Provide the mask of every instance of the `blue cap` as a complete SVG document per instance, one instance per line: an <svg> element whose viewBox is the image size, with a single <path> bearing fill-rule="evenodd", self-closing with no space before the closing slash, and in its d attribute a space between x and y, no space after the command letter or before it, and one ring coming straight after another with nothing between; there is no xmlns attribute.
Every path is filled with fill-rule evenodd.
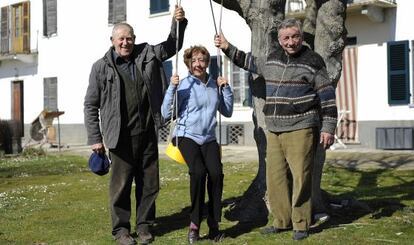
<svg viewBox="0 0 414 245"><path fill-rule="evenodd" d="M89 167L92 172L98 175L104 175L108 173L110 168L110 161L105 153L101 153L93 152L90 157L88 163L89 163Z"/></svg>

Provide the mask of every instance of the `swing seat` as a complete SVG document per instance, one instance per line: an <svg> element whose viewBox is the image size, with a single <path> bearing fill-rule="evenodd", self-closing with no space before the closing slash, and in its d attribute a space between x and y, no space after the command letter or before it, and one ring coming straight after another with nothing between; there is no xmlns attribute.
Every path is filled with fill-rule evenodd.
<svg viewBox="0 0 414 245"><path fill-rule="evenodd" d="M167 147L166 150L166 155L173 160L180 164L185 164L185 161L178 147L174 146L172 142L170 142Z"/></svg>

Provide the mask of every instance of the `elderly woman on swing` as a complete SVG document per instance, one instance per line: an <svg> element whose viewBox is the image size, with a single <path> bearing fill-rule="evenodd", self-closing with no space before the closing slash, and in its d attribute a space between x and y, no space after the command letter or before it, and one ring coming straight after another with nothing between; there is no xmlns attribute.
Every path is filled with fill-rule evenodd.
<svg viewBox="0 0 414 245"><path fill-rule="evenodd" d="M217 242L224 236L219 230L219 223L221 219L221 202L223 187L223 170L221 160L220 147L216 140L215 129L217 124L216 115L217 111L229 118L233 111L233 94L228 82L224 77L219 77L216 82L207 72L210 60L210 54L204 46L192 46L184 51L184 61L189 71L189 75L180 81L177 74L173 75L168 89L164 98L161 110L163 117L168 120L172 115L172 107L175 93L177 93L177 104L174 109L178 109L178 116L172 138L178 137L178 146L189 169L191 207L190 218L191 222L189 226L188 241L190 245L200 239L199 232L203 214L206 181L207 179L207 190L209 198L207 223L209 228L208 238ZM173 143L177 142L173 138Z"/></svg>

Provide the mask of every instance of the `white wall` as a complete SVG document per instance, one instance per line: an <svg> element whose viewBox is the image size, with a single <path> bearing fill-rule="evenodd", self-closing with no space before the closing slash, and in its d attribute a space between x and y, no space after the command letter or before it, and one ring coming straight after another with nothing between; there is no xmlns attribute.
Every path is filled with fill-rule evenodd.
<svg viewBox="0 0 414 245"><path fill-rule="evenodd" d="M58 109L66 112L60 119L61 124L72 123L83 123L83 102L87 87L90 70L93 63L104 55L111 45L109 38L111 34L112 26L108 25L108 1L94 0L74 0L68 1L58 0L57 4L58 22L58 34L48 38L43 36L43 10L42 1L31 1L31 50L38 48L38 61L31 70L36 70L30 75L20 75L16 78L24 81L24 95L25 123L29 123L38 116L43 107L43 77L58 77ZM211 13L208 1L182 1L189 23L186 31L184 45L179 54L179 74L182 78L187 75L187 70L182 61L183 50L193 44L201 44L207 47L212 55L216 55L216 49L213 42L214 30ZM149 1L127 1L127 22L133 26L137 35L136 43L145 42L156 44L166 39L169 33L175 1L171 1L170 14L164 14L156 16L149 16ZM240 48L248 51L250 47L250 31L244 20L235 13L224 9L223 13L222 28L228 39L234 41ZM0 67L0 119L10 119L11 100L10 95L10 81L14 79L14 68L24 69L21 63L6 61ZM1 0L1 7L22 1ZM213 4L217 22L219 18L219 4ZM13 73L11 76L6 77L6 72ZM175 63L175 57L171 60Z"/></svg>
<svg viewBox="0 0 414 245"><path fill-rule="evenodd" d="M0 67L0 119L9 119L11 106L10 83L18 72L18 79L24 80L24 89L25 123L29 123L39 114L43 107L43 78L58 76L58 108L66 113L61 118L60 123L83 123L83 102L91 66L97 59L101 58L111 45L109 38L113 27L107 24L108 12L108 1L94 0L73 0L69 1L58 0L58 35L49 38L43 37L43 16L42 1L36 0L31 2L31 49L38 48L38 63L29 65L12 61L3 61ZM399 0L397 10L391 9L385 10L385 23L373 23L364 15L349 15L347 21L349 36L358 36L358 43L367 44L358 48L358 112L359 120L410 120L414 119L413 110L405 106L387 106L386 40L414 40L414 35L409 18L414 2L407 0ZM179 54L179 76L184 77L188 72L182 61L183 50L192 45L201 44L207 47L213 56L217 51L213 43L214 30L209 1L182 1L188 22L183 48ZM155 44L165 40L169 32L172 14L164 14L160 16L149 16L149 1L129 1L127 6L127 20L135 29L137 43L144 42ZM250 30L244 20L235 12L223 9L222 29L227 39L245 51L250 51ZM251 110L246 108L237 108L232 118L222 120L239 121L251 121ZM0 7L20 2L20 0L0 0ZM219 19L220 5L213 3L217 24ZM170 13L173 13L175 1L171 1ZM171 60L175 63L175 56Z"/></svg>
<svg viewBox="0 0 414 245"><path fill-rule="evenodd" d="M357 71L358 77L358 121L381 121L404 120L414 120L414 109L408 105L388 106L387 50L387 41L414 40L414 35L409 18L413 13L409 11L414 8L414 2L406 0L397 1L398 7L394 17L391 13L396 11L387 11L386 23L374 24L372 28L362 21L357 21L353 18L349 18L349 24L355 23L352 27L354 31L361 27L361 29L356 32L361 33L358 37L358 41L363 40L373 44L358 46L358 67ZM387 31L392 31L387 27L394 27L396 34L387 36ZM411 73L410 88L411 94L413 94L413 77ZM413 64L412 55L410 55L410 71L412 71ZM374 39L380 40L384 39L383 42L373 42ZM383 38L377 37L384 34ZM413 51L413 46L409 48ZM367 30L365 33L361 30ZM361 22L361 25L356 24ZM413 101L412 96L410 101ZM371 37L373 39L368 41Z"/></svg>

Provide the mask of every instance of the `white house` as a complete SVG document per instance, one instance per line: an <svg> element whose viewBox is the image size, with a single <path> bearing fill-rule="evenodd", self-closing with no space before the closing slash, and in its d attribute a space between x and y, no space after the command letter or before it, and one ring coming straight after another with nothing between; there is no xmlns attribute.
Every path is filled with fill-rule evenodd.
<svg viewBox="0 0 414 245"><path fill-rule="evenodd" d="M58 128L61 144L86 144L86 134L83 124L83 101L92 64L106 53L111 44L109 39L114 22L126 21L133 26L137 36L136 43L145 42L155 44L166 39L170 28L175 1L161 0L140 1L122 0L73 0L69 1L59 0L0 0L1 31L0 70L0 120L16 120L24 128L23 145L31 138L30 130L43 110L64 112L50 130ZM348 31L349 46L344 53L344 74L338 88L338 105L344 116L337 135L347 143L355 143L368 147L391 148L402 139L403 148L413 149L414 113L412 91L413 55L409 53L414 39L414 33L410 28L410 10L414 5L410 0L356 0L349 1L346 24ZM247 73L233 65L223 56L223 74L228 77L235 91L235 111L232 118L222 118L224 143L233 144L254 144L253 136L252 110L249 106L249 93ZM183 49L196 44L202 44L208 48L212 56L212 74L218 53L213 42L215 31L209 0L181 1L188 20ZM234 12L223 9L221 27L227 38L243 50L250 51L250 30L244 20ZM288 15L303 19L305 3L301 0L291 0L287 2ZM182 61L183 50L180 51L178 65L178 74L183 77L188 73ZM219 29L220 5L213 3L216 25ZM175 57L164 64L169 72L174 72L175 61ZM166 130L160 132L161 140L165 139Z"/></svg>

